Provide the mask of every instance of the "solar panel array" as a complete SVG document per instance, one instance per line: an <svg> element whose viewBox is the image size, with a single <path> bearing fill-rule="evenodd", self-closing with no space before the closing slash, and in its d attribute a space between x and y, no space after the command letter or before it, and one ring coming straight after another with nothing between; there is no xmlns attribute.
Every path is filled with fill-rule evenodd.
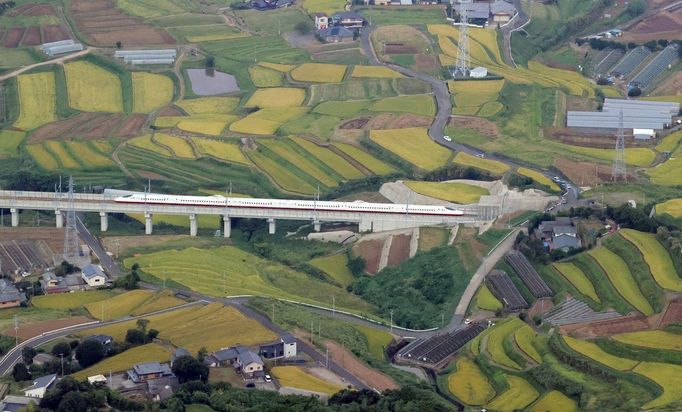
<svg viewBox="0 0 682 412"><path fill-rule="evenodd" d="M635 84L643 88L647 87L651 82L668 68L668 66L675 64L679 58L678 51L679 45L674 43L669 45L663 50L640 71L633 79L631 83Z"/></svg>
<svg viewBox="0 0 682 412"><path fill-rule="evenodd" d="M440 335L436 335L428 338L421 338L416 340L405 347L398 352L397 356L405 360L425 364L436 365L447 359L486 329L485 323L474 323L457 330Z"/></svg>
<svg viewBox="0 0 682 412"><path fill-rule="evenodd" d="M611 74L615 76L627 77L652 53L647 47L643 46L639 46L629 51L621 61L615 66L611 72Z"/></svg>
<svg viewBox="0 0 682 412"><path fill-rule="evenodd" d="M537 298L552 297L554 294L525 256L521 252L514 250L509 251L505 257L505 261L510 265L519 276L523 282L528 288L531 293Z"/></svg>
<svg viewBox="0 0 682 412"><path fill-rule="evenodd" d="M599 53L593 60L593 68L594 75L598 76L607 74L609 69L619 61L623 57L624 53L623 49L618 48L614 49L606 48Z"/></svg>
<svg viewBox="0 0 682 412"><path fill-rule="evenodd" d="M492 292L498 299L502 301L506 308L513 311L528 308L528 304L518 290L507 273L497 270L493 270L487 277L487 281L490 286Z"/></svg>

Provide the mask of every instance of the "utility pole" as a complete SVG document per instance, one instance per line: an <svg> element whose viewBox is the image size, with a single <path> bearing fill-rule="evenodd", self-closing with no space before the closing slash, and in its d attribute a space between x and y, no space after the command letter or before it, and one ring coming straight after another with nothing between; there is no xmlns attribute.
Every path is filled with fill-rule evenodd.
<svg viewBox="0 0 682 412"><path fill-rule="evenodd" d="M63 353L60 353L61 362L62 378L64 375L64 357Z"/></svg>
<svg viewBox="0 0 682 412"><path fill-rule="evenodd" d="M18 346L18 319L16 315L14 317L14 321L15 339L15 347Z"/></svg>
<svg viewBox="0 0 682 412"><path fill-rule="evenodd" d="M311 321L311 344L314 344L314 323L315 322Z"/></svg>
<svg viewBox="0 0 682 412"><path fill-rule="evenodd" d="M329 369L329 349L327 345L326 350L326 368Z"/></svg>
<svg viewBox="0 0 682 412"><path fill-rule="evenodd" d="M335 296L332 296L332 304L333 302L332 309L332 316L334 319L335 315Z"/></svg>
<svg viewBox="0 0 682 412"><path fill-rule="evenodd" d="M391 309L390 312L390 332L392 335L393 323L393 309Z"/></svg>
<svg viewBox="0 0 682 412"><path fill-rule="evenodd" d="M273 301L272 306L272 321L274 324L275 320L275 304Z"/></svg>

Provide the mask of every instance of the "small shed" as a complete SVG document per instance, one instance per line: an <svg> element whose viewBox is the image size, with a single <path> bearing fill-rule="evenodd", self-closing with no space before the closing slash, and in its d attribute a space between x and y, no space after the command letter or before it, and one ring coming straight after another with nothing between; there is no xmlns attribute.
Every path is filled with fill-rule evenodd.
<svg viewBox="0 0 682 412"><path fill-rule="evenodd" d="M655 133L654 129L640 129L636 128L638 129L633 129L633 135L636 140L648 140L654 138L655 138Z"/></svg>
<svg viewBox="0 0 682 412"><path fill-rule="evenodd" d="M470 70L470 77L475 78L483 78L487 77L488 73L487 68L479 66L474 68Z"/></svg>

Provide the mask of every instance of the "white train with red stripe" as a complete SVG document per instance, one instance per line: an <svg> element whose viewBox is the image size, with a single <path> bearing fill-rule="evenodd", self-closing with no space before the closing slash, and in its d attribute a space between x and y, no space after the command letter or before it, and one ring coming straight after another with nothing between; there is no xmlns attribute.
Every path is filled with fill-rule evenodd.
<svg viewBox="0 0 682 412"><path fill-rule="evenodd" d="M116 197L113 201L121 203L178 206L190 206L228 208L248 208L309 211L353 213L401 214L454 217L458 217L466 215L464 211L448 206L378 203L371 203L362 201L346 202L303 200L244 198L227 197L218 195L212 196L197 196L169 195L149 193L145 194L140 193Z"/></svg>

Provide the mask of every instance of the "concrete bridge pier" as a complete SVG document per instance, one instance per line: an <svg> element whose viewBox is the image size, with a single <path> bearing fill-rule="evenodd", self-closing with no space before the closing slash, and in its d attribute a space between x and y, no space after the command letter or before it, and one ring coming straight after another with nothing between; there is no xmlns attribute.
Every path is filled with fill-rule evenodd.
<svg viewBox="0 0 682 412"><path fill-rule="evenodd" d="M223 234L224 238L230 238L231 236L231 218L227 215L223 215Z"/></svg>
<svg viewBox="0 0 682 412"><path fill-rule="evenodd" d="M60 210L56 210L55 212L56 222L56 227L59 228L63 228L64 224L64 217L61 211Z"/></svg>
<svg viewBox="0 0 682 412"><path fill-rule="evenodd" d="M10 210L11 214L11 226L13 227L17 227L19 224L19 210L15 208L11 208Z"/></svg>
<svg viewBox="0 0 682 412"><path fill-rule="evenodd" d="M145 234L147 235L151 235L153 226L152 219L152 214L145 211L144 215L145 219Z"/></svg>
<svg viewBox="0 0 682 412"><path fill-rule="evenodd" d="M314 231L316 232L320 232L321 230L321 221L317 220L315 220L313 221Z"/></svg>
<svg viewBox="0 0 682 412"><path fill-rule="evenodd" d="M100 218L100 228L101 232L106 232L108 229L108 214L105 212L99 212Z"/></svg>
<svg viewBox="0 0 682 412"><path fill-rule="evenodd" d="M190 225L190 236L192 237L196 237L197 235L197 223L196 214L191 214L189 215Z"/></svg>
<svg viewBox="0 0 682 412"><path fill-rule="evenodd" d="M275 234L276 230L276 222L274 218L268 218L267 220L268 224L268 228L269 234Z"/></svg>

